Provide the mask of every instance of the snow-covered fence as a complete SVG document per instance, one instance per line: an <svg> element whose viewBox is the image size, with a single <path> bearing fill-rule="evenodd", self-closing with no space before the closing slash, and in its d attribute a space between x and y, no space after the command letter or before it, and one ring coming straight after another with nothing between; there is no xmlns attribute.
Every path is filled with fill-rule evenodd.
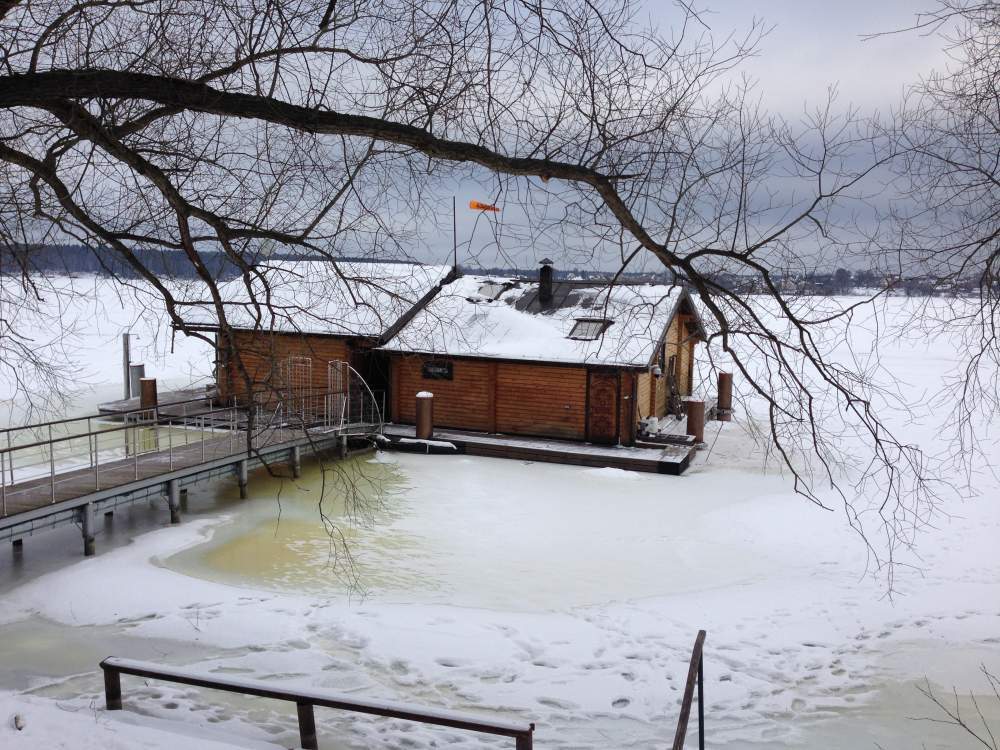
<svg viewBox="0 0 1000 750"><path fill-rule="evenodd" d="M106 704L107 710L122 710L121 674L124 674L240 694L294 702L297 708L301 747L307 750L319 750L313 708L317 706L435 725L473 732L513 738L516 750L532 750L535 724L504 721L454 712L431 709L413 705L360 699L356 696L320 689L304 689L278 688L266 681L222 677L144 662L109 656L99 664L104 673Z"/></svg>

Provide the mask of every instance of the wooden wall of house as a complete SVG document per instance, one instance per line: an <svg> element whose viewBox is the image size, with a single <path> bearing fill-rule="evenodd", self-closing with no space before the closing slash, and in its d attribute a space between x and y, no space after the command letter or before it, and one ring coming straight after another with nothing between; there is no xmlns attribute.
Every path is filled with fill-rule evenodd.
<svg viewBox="0 0 1000 750"><path fill-rule="evenodd" d="M453 364L452 379L425 379L422 374L423 364L426 358L412 355L392 356L390 368L391 377L392 421L411 424L415 422L415 395L422 390L434 393L434 422L436 426L482 431L493 431L493 392L491 371L495 371L496 364L484 361L468 360L448 360Z"/></svg>
<svg viewBox="0 0 1000 750"><path fill-rule="evenodd" d="M636 415L637 421L650 416L654 415L655 408L654 379L649 371L644 371L637 376L636 395Z"/></svg>
<svg viewBox="0 0 1000 750"><path fill-rule="evenodd" d="M410 355L394 355L391 364L393 421L412 424L415 420L415 394L423 390L434 393L434 422L439 427L532 436L544 436L583 440L585 432L587 374L585 368L455 359L444 360L452 363L452 379L424 379L422 370L425 357Z"/></svg>
<svg viewBox="0 0 1000 750"><path fill-rule="evenodd" d="M679 314L675 319L678 325L677 342L678 361L677 380L681 395L686 396L691 395L692 354L691 343L689 339L688 322L690 318Z"/></svg>
<svg viewBox="0 0 1000 750"><path fill-rule="evenodd" d="M273 333L264 331L235 331L235 336L238 352L253 382L266 387L281 387L281 365L291 357L312 357L311 378L312 387L324 392L328 387L327 362L334 360L349 361L352 350L348 338ZM242 398L246 393L246 385L243 378L233 366L221 367L217 374L220 396L227 399L231 394Z"/></svg>
<svg viewBox="0 0 1000 750"><path fill-rule="evenodd" d="M496 431L511 434L542 435L570 439L583 439L585 435L587 376L587 368L499 363L497 367L496 394L497 414Z"/></svg>

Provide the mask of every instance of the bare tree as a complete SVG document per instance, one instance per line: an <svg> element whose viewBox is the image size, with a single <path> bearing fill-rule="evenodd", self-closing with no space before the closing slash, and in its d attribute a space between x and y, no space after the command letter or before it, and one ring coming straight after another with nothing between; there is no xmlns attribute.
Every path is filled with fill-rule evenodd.
<svg viewBox="0 0 1000 750"><path fill-rule="evenodd" d="M951 700L947 701L933 690L929 680L925 680L925 684L918 687L919 692L935 705L942 716L934 717L921 717L917 720L952 726L962 731L975 747L983 747L989 750L997 750L1000 746L987 717L980 705L980 701L971 690L968 696L968 701L971 706L971 719L968 710L963 714L960 695L957 690L953 690ZM984 699L995 705L1000 704L1000 679L983 665L981 671L989 687Z"/></svg>
<svg viewBox="0 0 1000 750"><path fill-rule="evenodd" d="M716 343L734 363L752 398L764 402L764 433L807 497L828 508L824 487L834 486L848 521L862 533L881 566L924 516L925 492L920 452L892 436L879 414L871 372L837 363L831 352L854 310L812 309L782 290L781 277L858 248L857 214L870 176L894 154L877 151L851 112L837 115L831 101L790 124L760 112L752 84L737 77L737 65L755 51L765 28L756 24L741 36L716 37L696 10L680 1L667 31L643 25L637 4L607 0L472 2L277 0L104 0L67 5L49 0L14 0L0 4L0 164L5 192L0 229L3 243L22 248L56 235L114 249L161 296L173 326L191 335L202 335L187 319L192 306L211 305L218 320L221 346L247 379L218 286L206 269L205 252L222 251L238 268L261 325L269 308L268 263L253 264L264 244L337 256L401 257L428 232L441 187L472 180L525 216L525 231L511 231L504 241L581 254L615 248L622 266L639 257L653 257L698 295ZM181 296L149 271L134 251L137 246L181 249L199 272L200 293ZM761 297L736 294L714 280L721 270L752 275ZM867 451L855 468L839 439L846 433L861 437ZM858 487L868 493L862 511L854 505Z"/></svg>
<svg viewBox="0 0 1000 750"><path fill-rule="evenodd" d="M896 142L894 201L887 233L880 242L883 268L893 274L925 275L936 288L953 297L950 301L935 300L920 316L946 335L960 337L968 357L963 373L953 381L947 398L954 403L955 455L968 468L967 456L978 452L977 427L1000 408L1000 339L997 334L1000 323L1000 4L973 0L941 0L934 9L918 15L914 24L898 33L939 34L948 56L946 65L912 86L885 135ZM967 291L971 280L975 292L971 300Z"/></svg>

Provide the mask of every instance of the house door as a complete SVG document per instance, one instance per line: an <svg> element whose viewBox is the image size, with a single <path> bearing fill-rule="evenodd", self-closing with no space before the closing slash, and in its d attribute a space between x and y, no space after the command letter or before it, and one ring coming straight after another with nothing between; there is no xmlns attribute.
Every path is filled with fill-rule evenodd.
<svg viewBox="0 0 1000 750"><path fill-rule="evenodd" d="M618 443L619 403L619 383L617 373L612 371L600 371L590 370L588 374L587 439L592 443L613 444Z"/></svg>

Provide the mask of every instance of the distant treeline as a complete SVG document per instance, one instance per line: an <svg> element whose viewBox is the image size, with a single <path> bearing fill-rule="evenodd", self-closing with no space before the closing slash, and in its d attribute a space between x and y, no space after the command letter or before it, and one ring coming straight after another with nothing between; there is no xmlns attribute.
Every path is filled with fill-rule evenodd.
<svg viewBox="0 0 1000 750"><path fill-rule="evenodd" d="M51 274L115 276L130 279L140 278L138 272L117 252L108 248L96 248L77 245L46 245L26 247L0 247L0 275L18 275L23 272ZM159 277L190 279L198 277L195 267L181 250L139 249L133 251L142 264ZM238 268L222 253L205 253L203 257L207 269L218 281L239 277Z"/></svg>
<svg viewBox="0 0 1000 750"><path fill-rule="evenodd" d="M772 282L785 294L828 295L864 293L889 287L899 294L922 296L974 294L979 291L979 280L975 278L950 279L946 282L926 276L890 277L873 270L851 270L839 268L828 272L772 274ZM25 269L30 273L112 276L130 279L139 278L139 274L114 249L76 245L42 245L26 247L0 246L0 275L20 275ZM144 266L160 278L197 279L197 272L183 250L141 249L132 250ZM766 293L759 276L719 273L708 277L720 287L737 293ZM210 274L220 282L240 276L238 268L223 253L203 253L202 258ZM463 273L526 278L537 278L538 268L473 267L459 266ZM560 280L609 281L615 276L612 272L587 269L562 269L555 267L553 276ZM672 283L674 276L666 272L624 272L618 278L618 283ZM328 256L316 253L275 253L268 256L268 260L324 261ZM373 262L372 258L344 257L340 261ZM250 259L253 266L257 259Z"/></svg>

